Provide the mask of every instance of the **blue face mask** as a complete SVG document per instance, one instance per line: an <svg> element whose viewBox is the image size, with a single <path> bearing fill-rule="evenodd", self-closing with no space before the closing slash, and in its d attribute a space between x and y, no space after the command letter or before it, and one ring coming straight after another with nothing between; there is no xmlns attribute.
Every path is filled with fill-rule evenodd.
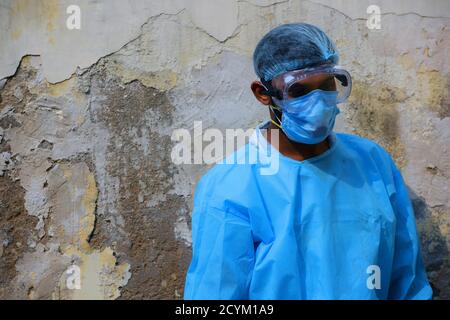
<svg viewBox="0 0 450 320"><path fill-rule="evenodd" d="M331 132L334 126L335 118L340 111L337 105L337 91L325 91L320 89L316 89L303 96L285 101L274 98L275 102L280 106L282 111L281 128L289 139L300 143L311 144L316 144L323 141Z"/></svg>

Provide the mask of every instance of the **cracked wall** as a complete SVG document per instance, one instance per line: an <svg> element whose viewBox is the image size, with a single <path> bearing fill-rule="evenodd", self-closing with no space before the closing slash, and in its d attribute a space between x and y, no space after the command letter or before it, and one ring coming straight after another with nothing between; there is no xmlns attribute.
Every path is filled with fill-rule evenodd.
<svg viewBox="0 0 450 320"><path fill-rule="evenodd" d="M146 1L142 0L78 1L52 0L44 3L28 0L2 0L0 7L0 298L7 299L180 299L183 294L184 279L191 252L190 215L195 184L209 165L176 165L171 162L172 131L181 127L193 131L194 121L203 120L203 128L250 128L267 118L267 112L252 96L249 86L254 77L251 56L257 41L270 29L281 23L303 21L319 25L335 40L341 55L341 63L353 74L354 86L350 101L341 107L342 114L337 118L336 130L354 133L377 141L390 152L401 169L413 200L426 266L437 299L450 299L449 273L450 165L450 100L449 95L450 7L447 1L378 1L382 13L380 30L369 30L366 25L368 1L298 0L232 0L226 2L199 0ZM82 14L80 30L70 30L65 27L67 5L78 3ZM68 270L78 265L83 285L79 291L67 288L72 275Z"/></svg>

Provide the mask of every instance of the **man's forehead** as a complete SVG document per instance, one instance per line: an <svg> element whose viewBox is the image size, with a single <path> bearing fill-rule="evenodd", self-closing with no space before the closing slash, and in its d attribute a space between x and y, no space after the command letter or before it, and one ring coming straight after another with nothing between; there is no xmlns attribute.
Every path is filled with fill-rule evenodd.
<svg viewBox="0 0 450 320"><path fill-rule="evenodd" d="M333 75L326 73L320 73L318 74L314 74L310 76L303 79L299 79L298 81L295 81L296 77L293 75L289 74L283 77L277 77L273 79L272 80L272 85L277 86L281 86L286 83L292 83L290 82L294 81L297 83L304 83L304 84L327 80L333 77Z"/></svg>

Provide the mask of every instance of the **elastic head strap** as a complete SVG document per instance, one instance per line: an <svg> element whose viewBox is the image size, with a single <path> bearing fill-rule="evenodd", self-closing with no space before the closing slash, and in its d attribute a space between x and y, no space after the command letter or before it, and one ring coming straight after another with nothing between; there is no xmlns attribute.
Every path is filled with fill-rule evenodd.
<svg viewBox="0 0 450 320"><path fill-rule="evenodd" d="M275 97L280 100L282 99L281 93L277 90L273 88L270 82L270 79L268 82L262 79L260 80L263 85L264 89L264 93L270 96Z"/></svg>

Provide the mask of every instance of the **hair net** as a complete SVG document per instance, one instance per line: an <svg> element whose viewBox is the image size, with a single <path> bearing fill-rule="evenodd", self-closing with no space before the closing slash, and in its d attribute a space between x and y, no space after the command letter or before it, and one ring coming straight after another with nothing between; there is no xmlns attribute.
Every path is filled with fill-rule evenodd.
<svg viewBox="0 0 450 320"><path fill-rule="evenodd" d="M304 23L291 23L281 25L273 29L269 32L260 40L255 49L253 56L253 61L255 72L260 79L267 81L280 74L287 71L309 67L326 62L337 63L339 58L334 44L330 38L318 27Z"/></svg>

